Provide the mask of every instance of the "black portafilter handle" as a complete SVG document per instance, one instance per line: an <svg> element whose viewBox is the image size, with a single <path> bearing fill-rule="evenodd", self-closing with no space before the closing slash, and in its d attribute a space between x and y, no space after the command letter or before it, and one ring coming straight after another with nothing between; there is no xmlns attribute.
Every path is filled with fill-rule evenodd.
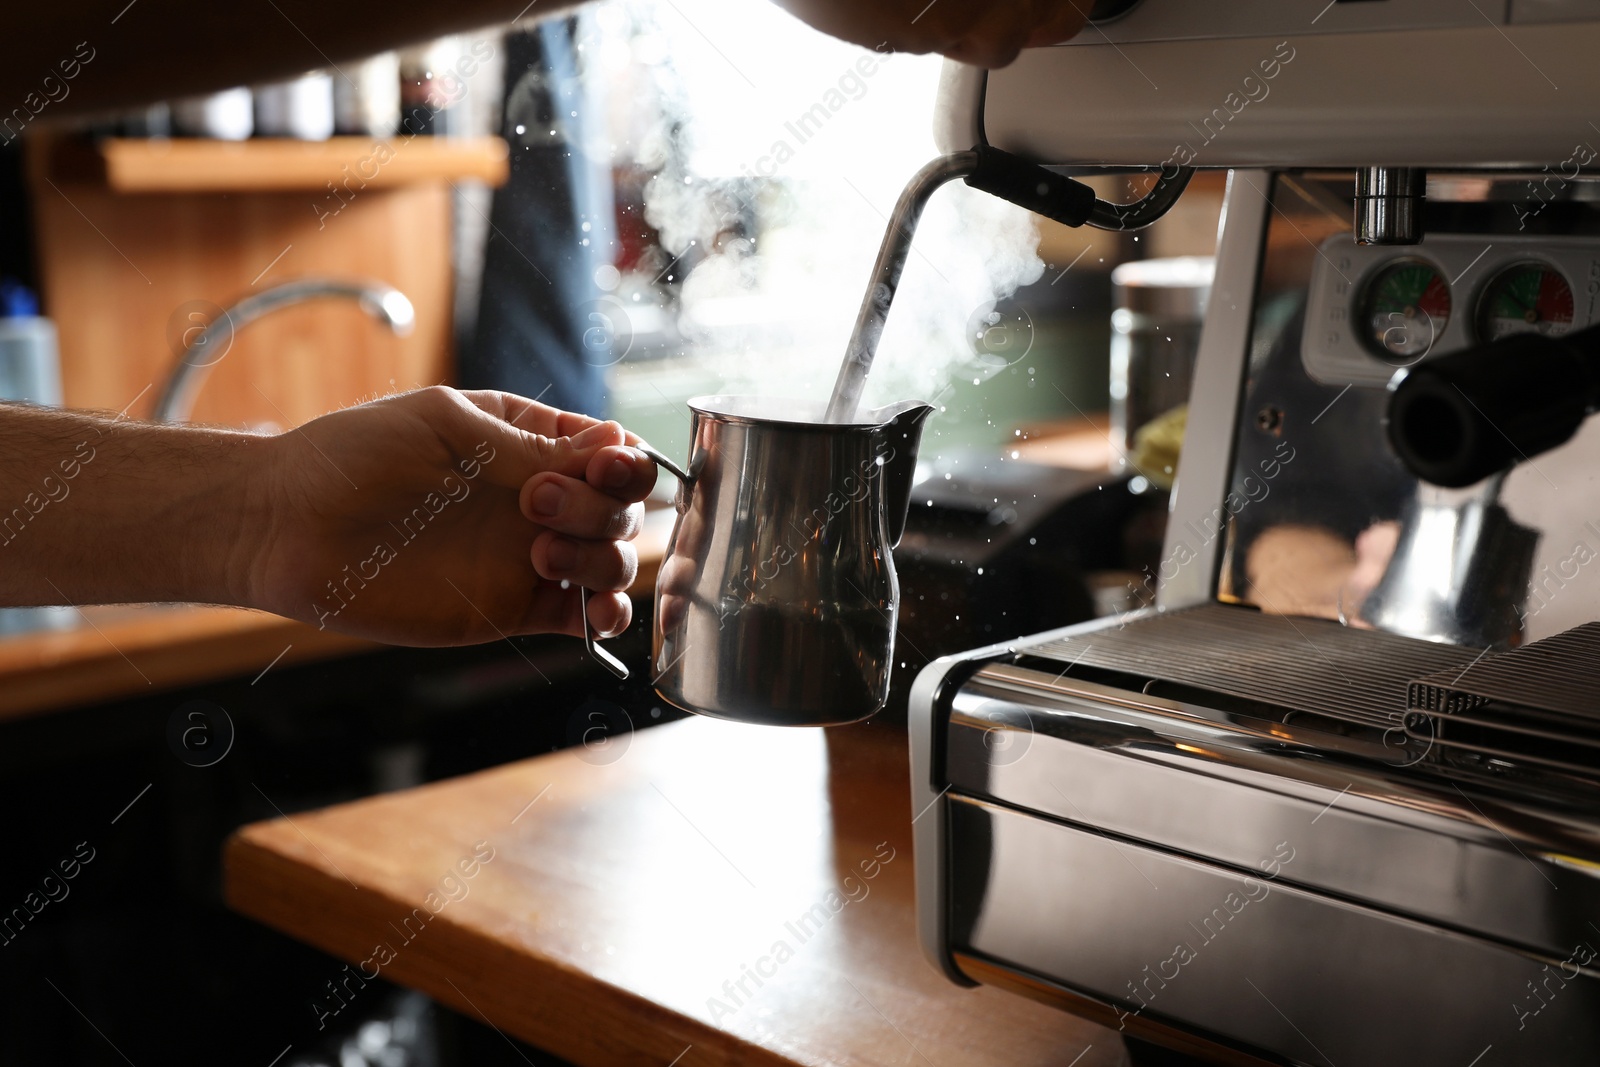
<svg viewBox="0 0 1600 1067"><path fill-rule="evenodd" d="M1600 403L1600 325L1555 338L1526 333L1425 362L1410 371L1396 388L1389 404L1388 434L1394 450L1411 471L1426 482L1453 488L1466 487L1567 442Z"/></svg>

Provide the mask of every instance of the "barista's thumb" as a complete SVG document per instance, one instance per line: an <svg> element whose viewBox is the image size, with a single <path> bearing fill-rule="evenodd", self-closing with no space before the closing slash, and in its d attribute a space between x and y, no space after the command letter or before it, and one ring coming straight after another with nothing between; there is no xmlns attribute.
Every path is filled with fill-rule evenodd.
<svg viewBox="0 0 1600 1067"><path fill-rule="evenodd" d="M626 434L616 422L597 423L572 436L554 437L531 433L499 421L501 430L490 444L500 455L485 463L484 470L490 481L501 486L518 489L530 478L540 473L551 472L583 480L591 462L602 449L626 443Z"/></svg>
<svg viewBox="0 0 1600 1067"><path fill-rule="evenodd" d="M608 421L599 423L569 437L546 437L534 434L530 444L533 459L541 471L547 471L583 479L592 459L602 448L625 444L626 433L618 423Z"/></svg>

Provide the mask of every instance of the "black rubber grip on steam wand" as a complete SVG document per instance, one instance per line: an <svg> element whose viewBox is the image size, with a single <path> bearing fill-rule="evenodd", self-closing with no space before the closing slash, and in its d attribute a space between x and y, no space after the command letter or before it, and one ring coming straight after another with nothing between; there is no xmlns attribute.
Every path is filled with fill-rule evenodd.
<svg viewBox="0 0 1600 1067"><path fill-rule="evenodd" d="M1081 227L1090 217L1096 202L1096 193L1084 184L999 149L980 145L975 151L978 161L972 173L964 178L968 185L1068 226Z"/></svg>
<svg viewBox="0 0 1600 1067"><path fill-rule="evenodd" d="M1415 475L1434 484L1453 488L1466 487L1568 442L1600 404L1600 326L1592 326L1561 337L1521 334L1429 360L1410 371L1395 389L1389 405L1388 433L1395 452Z"/></svg>

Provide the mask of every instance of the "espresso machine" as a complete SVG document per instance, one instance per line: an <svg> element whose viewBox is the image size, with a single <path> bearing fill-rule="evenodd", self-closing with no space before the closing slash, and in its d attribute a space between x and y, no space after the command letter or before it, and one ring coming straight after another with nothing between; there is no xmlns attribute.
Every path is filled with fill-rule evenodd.
<svg viewBox="0 0 1600 1067"><path fill-rule="evenodd" d="M910 708L920 938L930 959L955 983L998 985L1118 1029L1151 1062L1450 1067L1600 1063L1600 515L1600 321L1600 4L1590 0L1139 0L1102 5L1081 36L990 73L950 63L942 76L939 138L947 153L988 145L1069 174L1227 168L1229 188L1162 561L1133 591L1138 610L936 661L917 677Z"/></svg>

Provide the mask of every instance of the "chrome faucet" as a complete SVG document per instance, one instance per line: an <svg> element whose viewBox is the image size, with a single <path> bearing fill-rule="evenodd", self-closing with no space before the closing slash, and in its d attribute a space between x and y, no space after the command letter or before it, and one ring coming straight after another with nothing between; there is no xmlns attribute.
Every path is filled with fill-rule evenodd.
<svg viewBox="0 0 1600 1067"><path fill-rule="evenodd" d="M386 324L397 336L407 336L416 323L413 303L400 291L383 283L310 278L293 281L244 297L212 319L187 343L155 407L152 419L162 422L187 421L208 371L229 352L236 332L245 325L275 310L310 300L328 297L353 298L366 313Z"/></svg>

